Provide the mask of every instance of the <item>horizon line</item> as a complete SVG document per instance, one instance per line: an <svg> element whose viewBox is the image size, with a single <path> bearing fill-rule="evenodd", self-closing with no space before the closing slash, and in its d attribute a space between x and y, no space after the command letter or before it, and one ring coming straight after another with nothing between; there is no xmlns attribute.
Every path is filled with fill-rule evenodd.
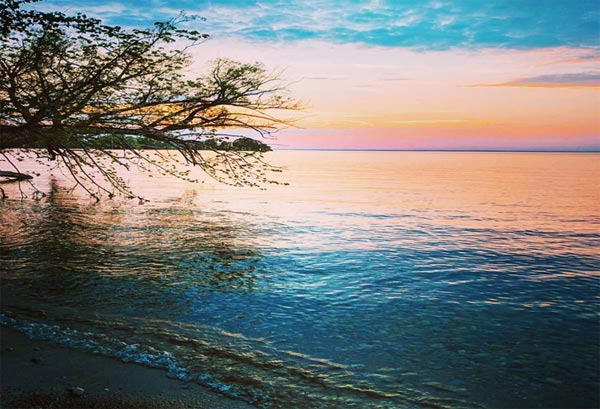
<svg viewBox="0 0 600 409"><path fill-rule="evenodd" d="M533 149L399 149L355 148L273 148L273 151L351 151L394 152L478 152L483 153L487 152L492 153L571 153L600 153L600 148L588 150L560 149L551 150Z"/></svg>

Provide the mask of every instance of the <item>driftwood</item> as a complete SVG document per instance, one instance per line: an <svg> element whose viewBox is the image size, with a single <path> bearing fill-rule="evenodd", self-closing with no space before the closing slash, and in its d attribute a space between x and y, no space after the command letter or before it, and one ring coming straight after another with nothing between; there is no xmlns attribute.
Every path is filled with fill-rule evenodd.
<svg viewBox="0 0 600 409"><path fill-rule="evenodd" d="M17 172L5 171L0 171L0 178L7 178L3 180L0 180L0 184L6 183L10 183L20 181L33 179L33 176L30 175Z"/></svg>

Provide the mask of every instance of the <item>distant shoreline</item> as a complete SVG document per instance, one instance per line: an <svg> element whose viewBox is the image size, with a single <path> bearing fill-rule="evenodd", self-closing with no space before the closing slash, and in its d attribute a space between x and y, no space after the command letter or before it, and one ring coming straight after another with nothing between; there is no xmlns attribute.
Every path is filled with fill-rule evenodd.
<svg viewBox="0 0 600 409"><path fill-rule="evenodd" d="M445 150L441 149L435 150L421 150L399 149L332 149L310 148L281 148L273 147L273 151L329 151L336 152L334 151L347 152L443 152L454 153L452 152L461 153L600 153L600 150L465 150Z"/></svg>

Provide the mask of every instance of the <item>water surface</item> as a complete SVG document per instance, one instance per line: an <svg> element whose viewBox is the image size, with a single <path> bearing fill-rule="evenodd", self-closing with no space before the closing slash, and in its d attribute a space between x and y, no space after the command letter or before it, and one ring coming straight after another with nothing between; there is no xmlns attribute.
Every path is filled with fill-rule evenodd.
<svg viewBox="0 0 600 409"><path fill-rule="evenodd" d="M208 181L195 185L160 177L130 176L133 189L152 200L146 204L116 200L95 204L81 194L63 191L72 185L60 174L40 178L36 186L49 195L40 200L18 200L16 186L9 186L9 200L0 203L0 276L2 280L2 323L35 336L82 350L165 369L170 376L203 384L261 407L526 408L599 407L599 400L600 192L600 154L527 153L279 152L269 154L269 161L287 168L279 178L291 184L262 190L233 188Z"/></svg>

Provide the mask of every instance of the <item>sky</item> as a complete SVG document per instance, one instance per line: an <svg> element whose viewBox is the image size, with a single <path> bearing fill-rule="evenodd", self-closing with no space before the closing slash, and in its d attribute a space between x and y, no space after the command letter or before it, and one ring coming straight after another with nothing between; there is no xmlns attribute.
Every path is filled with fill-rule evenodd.
<svg viewBox="0 0 600 409"><path fill-rule="evenodd" d="M600 3L596 0L379 0L364 1L285 0L181 0L177 1L145 0L101 1L95 0L44 0L36 8L85 13L111 24L140 27L176 16L182 11L205 18L191 23L197 29L211 35L210 39L192 50L195 61L192 68L201 73L214 58L225 57L244 62L260 61L270 69L283 72L292 96L304 103L306 109L299 113L294 127L282 130L271 144L274 148L291 149L560 150L600 150Z"/></svg>

